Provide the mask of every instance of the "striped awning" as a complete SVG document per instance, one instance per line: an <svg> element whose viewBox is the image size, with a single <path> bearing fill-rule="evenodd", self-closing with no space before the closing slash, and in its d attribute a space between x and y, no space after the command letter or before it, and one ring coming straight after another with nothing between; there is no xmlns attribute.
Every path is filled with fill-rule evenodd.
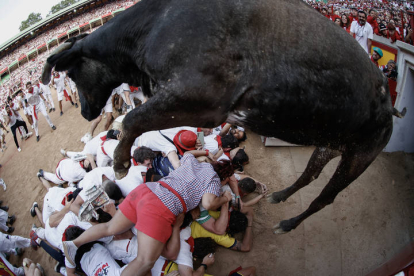
<svg viewBox="0 0 414 276"><path fill-rule="evenodd" d="M67 32L65 32L59 35L58 34L58 38L60 38L67 35Z"/></svg>
<svg viewBox="0 0 414 276"><path fill-rule="evenodd" d="M23 60L24 59L28 57L25 55L23 55L19 57L18 60L19 61Z"/></svg>
<svg viewBox="0 0 414 276"><path fill-rule="evenodd" d="M88 23L90 22L87 22L79 26L79 28L83 27L90 24Z"/></svg>
<svg viewBox="0 0 414 276"><path fill-rule="evenodd" d="M46 47L46 43L43 44L37 47L37 49L43 49L41 48Z"/></svg>

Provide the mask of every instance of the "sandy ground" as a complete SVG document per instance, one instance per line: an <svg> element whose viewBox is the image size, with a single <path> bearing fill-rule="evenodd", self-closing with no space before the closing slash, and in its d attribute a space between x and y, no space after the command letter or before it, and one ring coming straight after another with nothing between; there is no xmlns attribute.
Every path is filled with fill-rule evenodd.
<svg viewBox="0 0 414 276"><path fill-rule="evenodd" d="M361 177L338 196L334 203L310 218L288 234L276 235L272 234L272 226L281 220L296 216L305 210L331 177L340 158L333 159L325 168L318 180L295 194L285 202L277 205L268 204L264 199L255 206L255 221L253 226L254 240L253 249L248 253L235 252L219 247L216 257L216 263L207 271L211 274L224 275L240 265L245 266L256 265L258 275L363 275L373 270L390 258L414 239L414 199L413 186L414 158L412 154L396 153L388 154L382 153ZM17 219L14 225L16 229L13 234L28 237L32 223L39 225L38 219L30 217L29 210L33 202L38 201L41 208L46 191L36 176L37 170L53 171L61 158L60 149L82 150L84 144L79 141L90 125L80 114L80 108L76 109L68 102L63 102L64 115L60 117L58 109L50 114L58 130L52 131L41 114L39 129L41 138L38 143L34 136L26 141L20 141L22 152L17 151L11 133L6 136L8 149L0 155L0 175L7 184L7 191L0 190L0 197L10 208L9 214L15 214ZM271 191L281 190L294 183L303 171L312 152L312 147L277 148L264 147L259 136L248 132L248 140L244 143L251 162L246 167L246 172L255 178L267 184ZM35 251L28 247L22 257L11 256L11 262L20 266L23 257L28 257L39 263L45 268L47 275L56 275L53 269L56 262L41 249ZM95 135L103 130L103 122L96 128ZM56 93L52 90L56 105Z"/></svg>

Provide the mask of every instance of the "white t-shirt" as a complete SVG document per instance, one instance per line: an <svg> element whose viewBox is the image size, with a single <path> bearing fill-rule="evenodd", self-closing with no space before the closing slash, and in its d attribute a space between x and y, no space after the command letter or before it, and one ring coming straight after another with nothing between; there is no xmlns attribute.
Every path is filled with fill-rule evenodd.
<svg viewBox="0 0 414 276"><path fill-rule="evenodd" d="M114 171L112 167L97 167L89 172L84 176L83 180L78 183L78 187L83 189L79 194L80 197L85 201L88 199L86 195L86 191L92 187L95 186L102 186L102 176L105 175L109 180L114 181L115 181L115 176Z"/></svg>
<svg viewBox="0 0 414 276"><path fill-rule="evenodd" d="M56 211L60 211L65 207L62 203L64 199L64 198L68 193L73 192L76 188L72 187L64 188L60 188L56 186L57 187L50 187L44 198L43 211L42 210L43 221L46 225L46 222L52 213Z"/></svg>
<svg viewBox="0 0 414 276"><path fill-rule="evenodd" d="M366 22L364 26L360 26L358 22L357 21L353 21L351 25L350 32L355 34L355 38L357 41L366 52L369 53L368 44L368 39L373 39L373 30L370 24Z"/></svg>
<svg viewBox="0 0 414 276"><path fill-rule="evenodd" d="M70 182L77 182L81 180L82 180L86 173L85 169L83 168L82 167L79 161L74 161L71 159L64 159L59 162L59 163L56 169L56 173L59 177L65 181Z"/></svg>
<svg viewBox="0 0 414 276"><path fill-rule="evenodd" d="M115 182L119 187L120 188L123 195L125 197L134 189L143 183L142 173L147 171L147 167L141 165L137 166L132 165L129 170L127 175L124 178L115 180Z"/></svg>
<svg viewBox="0 0 414 276"><path fill-rule="evenodd" d="M109 139L109 140L104 141L103 146L101 141L101 145L98 148L96 158L96 165L99 167L103 167L112 165L111 163L114 158L114 153L115 149L119 143L119 140L113 139Z"/></svg>
<svg viewBox="0 0 414 276"><path fill-rule="evenodd" d="M56 84L56 89L58 93L62 93L65 88L65 81L66 73L64 72L59 72L59 77L56 78L55 76L54 81L55 86Z"/></svg>
<svg viewBox="0 0 414 276"><path fill-rule="evenodd" d="M83 150L83 153L88 154L90 154L96 156L97 154L98 149L99 149L102 142L104 142L100 139L106 135L108 131L104 131L100 133L91 140L86 143Z"/></svg>
<svg viewBox="0 0 414 276"><path fill-rule="evenodd" d="M97 243L98 244L94 244L90 251L85 253L82 257L80 263L84 272L88 275L95 276L120 276L122 272L126 267L121 268L112 257L108 250L102 245Z"/></svg>

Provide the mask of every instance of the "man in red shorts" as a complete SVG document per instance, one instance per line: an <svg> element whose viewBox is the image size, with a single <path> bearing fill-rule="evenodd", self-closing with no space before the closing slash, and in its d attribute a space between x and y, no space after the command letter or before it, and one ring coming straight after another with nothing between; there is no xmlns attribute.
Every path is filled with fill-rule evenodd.
<svg viewBox="0 0 414 276"><path fill-rule="evenodd" d="M75 240L63 243L66 258L65 265L70 268L75 267L74 258L79 246L106 236L125 232L133 226L137 229L138 253L137 258L132 261L121 275L150 275L150 271L158 257L166 250L165 245L172 233L172 226L180 213L185 213L195 208L201 203L206 210L215 210L232 199L229 191L220 197L221 182L233 175L233 167L229 161L217 162L212 164L206 163L200 163L195 159L203 153L199 151L188 151L181 160L181 166L159 181L142 184L133 190L122 203L111 221L91 227ZM177 245L176 255L179 250L179 245Z"/></svg>

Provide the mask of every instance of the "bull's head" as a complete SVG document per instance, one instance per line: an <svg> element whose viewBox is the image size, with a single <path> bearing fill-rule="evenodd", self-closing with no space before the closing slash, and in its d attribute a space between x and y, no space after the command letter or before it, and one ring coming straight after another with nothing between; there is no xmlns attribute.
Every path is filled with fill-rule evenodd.
<svg viewBox="0 0 414 276"><path fill-rule="evenodd" d="M98 116L105 105L113 89L121 83L114 81L114 75L110 67L104 62L88 55L84 52L82 43L86 35L81 35L68 40L57 48L49 57L45 63L42 75L42 82L46 84L50 82L52 68L55 67L55 71L63 71L68 70L68 75L76 84L78 89L81 106L81 113L83 117L90 121Z"/></svg>

